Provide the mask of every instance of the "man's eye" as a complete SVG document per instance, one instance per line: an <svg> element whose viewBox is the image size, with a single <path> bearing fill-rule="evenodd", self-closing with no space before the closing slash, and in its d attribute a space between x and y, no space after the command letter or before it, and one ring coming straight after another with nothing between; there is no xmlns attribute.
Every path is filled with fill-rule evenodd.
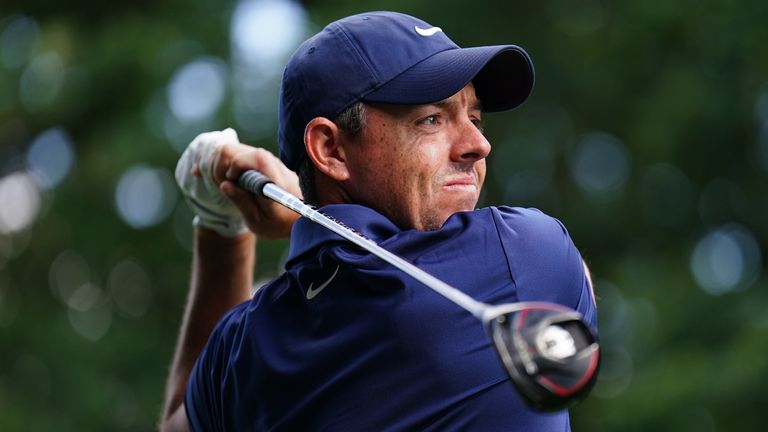
<svg viewBox="0 0 768 432"><path fill-rule="evenodd" d="M484 130L484 126L482 120L478 119L473 119L472 121L476 128L481 132L485 131Z"/></svg>
<svg viewBox="0 0 768 432"><path fill-rule="evenodd" d="M427 125L436 125L438 120L436 115L431 115L422 119L421 123Z"/></svg>

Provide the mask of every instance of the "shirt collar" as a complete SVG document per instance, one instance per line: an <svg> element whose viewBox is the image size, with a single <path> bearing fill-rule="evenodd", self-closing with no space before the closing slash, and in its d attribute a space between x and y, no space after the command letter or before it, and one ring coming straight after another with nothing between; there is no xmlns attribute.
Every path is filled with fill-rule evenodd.
<svg viewBox="0 0 768 432"><path fill-rule="evenodd" d="M364 206L352 204L336 204L322 207L319 211L377 243L381 242L402 231L393 223L389 219L372 209ZM302 255L318 247L324 243L332 241L345 241L340 236L310 220L303 217L297 220L292 227L290 247L286 267L291 267L294 261Z"/></svg>

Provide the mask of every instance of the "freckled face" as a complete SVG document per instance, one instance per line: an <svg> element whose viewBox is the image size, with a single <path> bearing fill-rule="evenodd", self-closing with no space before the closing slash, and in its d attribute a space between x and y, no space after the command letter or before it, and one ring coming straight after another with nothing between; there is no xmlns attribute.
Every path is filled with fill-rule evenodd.
<svg viewBox="0 0 768 432"><path fill-rule="evenodd" d="M480 130L481 110L473 85L469 84L451 97L433 104L412 106L377 104L368 106L365 118L365 126L359 137L345 146L349 178L342 185L352 201L366 205L381 212L402 228L425 230L438 229L454 212L474 210L487 172L485 158L490 151L490 145Z"/></svg>

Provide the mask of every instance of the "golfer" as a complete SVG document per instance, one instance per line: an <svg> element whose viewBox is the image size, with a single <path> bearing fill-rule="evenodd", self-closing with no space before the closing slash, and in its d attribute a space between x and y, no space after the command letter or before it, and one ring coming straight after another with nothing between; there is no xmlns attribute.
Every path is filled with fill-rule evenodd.
<svg viewBox="0 0 768 432"><path fill-rule="evenodd" d="M390 12L371 12L348 17L332 23L300 46L286 66L281 87L279 114L279 156L241 144L233 129L199 135L190 145L178 163L176 177L196 215L195 246L190 293L169 378L161 427L165 430L402 431L444 430L479 431L570 431L568 411L544 414L530 410L516 393L480 323L472 315L381 260L277 204L240 189L235 182L244 170L254 169L361 234L480 301L495 304L537 300L558 303L579 311L590 325L596 327L596 310L588 271L562 223L536 210L501 206L475 209L486 175L486 158L492 149L482 130L484 112L511 110L522 103L532 90L534 74L529 56L516 45L460 48L438 27L411 16ZM257 238L276 238L291 236L285 272L252 295Z"/></svg>

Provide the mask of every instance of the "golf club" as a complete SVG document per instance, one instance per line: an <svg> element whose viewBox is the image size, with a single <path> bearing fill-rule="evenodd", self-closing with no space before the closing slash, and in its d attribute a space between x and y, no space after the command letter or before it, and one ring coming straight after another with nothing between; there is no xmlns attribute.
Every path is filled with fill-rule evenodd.
<svg viewBox="0 0 768 432"><path fill-rule="evenodd" d="M369 239L326 216L275 184L259 172L251 170L241 174L238 181L241 187L253 193L264 196L319 224L399 269L471 313L481 321L516 389L529 406L540 411L551 411L563 409L586 395L596 380L600 354L597 338L578 312L561 305L547 302L526 302L492 305L482 303L381 247Z"/></svg>

